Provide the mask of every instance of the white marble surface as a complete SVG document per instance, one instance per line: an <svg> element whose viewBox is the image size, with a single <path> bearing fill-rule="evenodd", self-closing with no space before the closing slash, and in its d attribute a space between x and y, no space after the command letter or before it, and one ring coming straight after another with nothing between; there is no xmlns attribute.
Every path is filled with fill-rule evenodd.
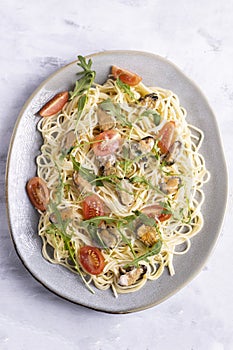
<svg viewBox="0 0 233 350"><path fill-rule="evenodd" d="M233 189L232 185L233 167L232 159L233 145L232 141L233 127L233 65L233 1L169 0L158 1L148 0L68 0L64 1L52 0L40 1L28 0L1 0L0 15L0 75L1 93L0 114L1 118L0 129L1 146L0 151L0 221L1 225L0 242L0 350L35 350L48 349L77 350L81 349L94 350L110 350L114 349L131 350L173 349L186 350L233 350L233 281L232 277L233 259ZM17 117L24 103L36 87L49 75L65 64L76 59L77 54L86 54L113 49L129 49L147 51L158 54L171 60L199 85L215 112L223 141L229 173L229 200L225 220L216 246L203 271L187 286L171 298L159 305L148 310L128 315L111 315L93 311L70 303L54 295L33 279L24 267L16 254L9 234L5 208L4 189L4 178L6 158L11 135Z"/></svg>

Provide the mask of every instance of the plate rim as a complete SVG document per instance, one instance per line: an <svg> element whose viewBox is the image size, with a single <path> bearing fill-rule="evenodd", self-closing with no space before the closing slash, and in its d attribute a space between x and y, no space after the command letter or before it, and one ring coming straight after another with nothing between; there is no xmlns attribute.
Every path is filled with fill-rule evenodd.
<svg viewBox="0 0 233 350"><path fill-rule="evenodd" d="M219 143L221 147L221 152L223 156L222 160L224 168L226 182L224 195L225 203L222 213L221 221L215 238L211 241L211 245L208 253L203 260L201 266L190 273L188 278L171 292L159 300L141 307L131 308L128 310L122 310L114 311L96 307L73 300L61 294L46 284L31 271L24 258L20 253L15 240L11 221L11 217L9 205L9 199L8 195L9 189L9 176L11 155L15 139L19 124L26 110L30 103L40 90L52 79L58 74L69 67L77 63L78 59L72 61L57 69L46 77L31 94L24 104L19 113L14 126L9 144L6 162L5 181L5 200L9 232L16 252L23 265L32 276L38 282L51 292L57 296L76 305L78 305L93 310L110 314L126 314L140 311L148 309L158 305L173 296L192 281L201 271L209 258L212 254L220 235L224 223L229 194L229 188L228 171L222 139L215 114L206 97L198 85L181 70L178 66L168 59L152 52L136 50L104 50L97 52L83 56L86 58L92 58L98 56L103 56L116 54L131 55L137 55L150 56L161 61L166 64L168 63L171 66L197 90L206 104L212 114L215 125L215 130L217 134Z"/></svg>

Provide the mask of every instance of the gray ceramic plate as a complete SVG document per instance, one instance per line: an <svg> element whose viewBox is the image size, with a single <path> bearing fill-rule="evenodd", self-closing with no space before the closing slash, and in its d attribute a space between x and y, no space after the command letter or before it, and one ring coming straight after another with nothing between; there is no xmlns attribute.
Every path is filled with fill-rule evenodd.
<svg viewBox="0 0 233 350"><path fill-rule="evenodd" d="M145 309L161 302L175 293L192 279L201 270L215 243L221 228L225 209L227 194L227 175L223 151L215 118L206 100L198 88L178 69L168 61L158 56L148 53L133 51L111 51L92 55L93 67L97 73L96 82L103 83L106 79L112 64L124 67L136 72L143 77L143 82L148 85L155 85L173 90L180 98L181 104L187 109L189 122L201 128L205 134L205 139L201 151L205 158L207 167L211 173L211 180L204 187L206 198L203 208L205 222L203 230L193 239L191 248L187 254L173 259L176 273L172 278L166 271L159 280L154 282L149 282L138 292L131 294L121 295L116 299L110 290L106 291L97 290L94 295L89 292L77 276L61 266L53 265L43 259L41 252L41 241L37 234L38 214L29 202L25 189L25 184L29 178L35 176L36 170L35 158L38 154L42 140L40 135L36 128L39 119L36 113L49 98L61 90L72 89L77 78L77 68L76 61L59 70L40 85L26 103L17 121L13 135L8 159L7 172L7 204L11 234L18 254L26 267L36 279L49 289L67 300L98 310L114 313L125 313ZM218 175L221 168L221 176Z"/></svg>

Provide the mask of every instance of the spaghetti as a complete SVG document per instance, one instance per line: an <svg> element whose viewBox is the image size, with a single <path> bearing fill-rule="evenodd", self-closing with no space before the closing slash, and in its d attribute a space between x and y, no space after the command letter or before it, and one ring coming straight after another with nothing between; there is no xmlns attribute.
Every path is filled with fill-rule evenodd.
<svg viewBox="0 0 233 350"><path fill-rule="evenodd" d="M174 256L187 253L191 245L191 239L203 228L203 218L201 208L205 197L202 188L209 178L204 159L199 152L204 136L202 131L186 121L186 111L180 104L178 96L171 91L157 87L147 87L141 81L133 86L125 83L121 76L115 77L111 75L102 86L93 82L88 89L79 94L73 95L60 112L39 121L38 128L44 138L41 153L37 158L37 169L38 177L44 180L49 190L49 203L47 209L41 213L38 230L43 242L43 256L50 262L64 266L73 272L79 274L90 290L94 291L92 283L100 290L112 289L115 296L119 294L137 291L149 280L157 280L167 267L171 275L175 273L173 265ZM98 258L102 256L104 262L98 273L92 273L85 264L81 252L84 247L90 247L88 261L100 265Z"/></svg>

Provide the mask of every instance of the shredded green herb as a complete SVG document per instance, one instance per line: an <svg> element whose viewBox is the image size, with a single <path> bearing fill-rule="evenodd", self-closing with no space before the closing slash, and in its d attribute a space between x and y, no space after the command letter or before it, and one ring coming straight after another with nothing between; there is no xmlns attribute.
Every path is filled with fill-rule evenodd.
<svg viewBox="0 0 233 350"><path fill-rule="evenodd" d="M103 182L94 174L94 172L84 167L78 162L77 162L73 156L71 158L73 165L73 169L76 171L78 171L81 177L90 183L95 183L96 186L103 186Z"/></svg>
<svg viewBox="0 0 233 350"><path fill-rule="evenodd" d="M105 249L109 249L103 241L98 232L98 224L94 222L91 222L83 221L81 225L83 227L87 230L90 235L91 238L94 243L99 247Z"/></svg>
<svg viewBox="0 0 233 350"><path fill-rule="evenodd" d="M110 98L109 98L101 102L100 106L101 108L112 116L117 118L122 124L123 125L130 127L132 127L132 125L121 112L121 108L119 103L113 103Z"/></svg>
<svg viewBox="0 0 233 350"><path fill-rule="evenodd" d="M161 252L162 245L162 241L160 240L158 240L146 253L138 257L133 260L128 264L127 264L123 267L126 268L132 266L138 266L138 263L143 260L147 261L148 257L150 257L159 254L160 250Z"/></svg>
<svg viewBox="0 0 233 350"><path fill-rule="evenodd" d="M124 83L118 78L117 77L116 84L123 92L124 92L129 95L130 98L134 100L135 98L135 97L132 91L131 90L130 86L128 84Z"/></svg>
<svg viewBox="0 0 233 350"><path fill-rule="evenodd" d="M78 57L79 61L77 64L79 66L84 70L76 74L82 76L76 81L75 86L73 91L70 91L70 100L73 100L75 97L80 96L80 97L78 101L77 124L81 116L83 110L86 104L88 99L87 94L94 81L96 74L96 72L91 69L92 64L92 60L90 58L87 62L86 60L83 56L79 55Z"/></svg>
<svg viewBox="0 0 233 350"><path fill-rule="evenodd" d="M153 120L155 125L158 126L160 124L161 116L155 111L151 109L148 109L144 111L141 115L141 116L145 116L148 117L152 116Z"/></svg>

